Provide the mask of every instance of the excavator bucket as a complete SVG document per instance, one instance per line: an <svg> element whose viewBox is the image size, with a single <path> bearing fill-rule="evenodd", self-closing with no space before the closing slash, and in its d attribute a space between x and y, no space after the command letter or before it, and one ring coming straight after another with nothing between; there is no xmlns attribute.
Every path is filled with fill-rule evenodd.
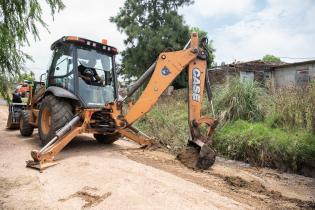
<svg viewBox="0 0 315 210"><path fill-rule="evenodd" d="M198 120L193 122L191 131L192 139L188 140L187 147L182 150L177 156L177 159L181 161L186 167L193 169L200 169L205 170L209 168L214 164L216 156L216 152L212 146L212 135L214 131L218 124L218 120L211 118L207 117L203 117ZM202 124L207 126L207 132L204 134L202 134L200 127Z"/></svg>
<svg viewBox="0 0 315 210"><path fill-rule="evenodd" d="M196 163L197 168L202 169L207 169L213 165L215 161L216 155L216 153L213 148L209 145L204 144L200 149L200 151L197 160L197 165Z"/></svg>
<svg viewBox="0 0 315 210"><path fill-rule="evenodd" d="M183 164L187 167L196 170L200 169L205 170L209 168L214 164L216 156L216 152L215 151L210 145L204 144L204 145L200 147L200 146L190 141L189 142L186 148L185 148L177 155L177 159Z"/></svg>

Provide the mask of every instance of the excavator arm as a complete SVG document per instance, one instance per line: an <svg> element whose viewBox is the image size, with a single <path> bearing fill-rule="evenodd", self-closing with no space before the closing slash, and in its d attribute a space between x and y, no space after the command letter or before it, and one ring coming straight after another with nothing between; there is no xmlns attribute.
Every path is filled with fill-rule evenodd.
<svg viewBox="0 0 315 210"><path fill-rule="evenodd" d="M145 89L140 97L125 116L121 116L121 109L113 113L113 117L116 121L118 125L122 125L118 132L125 136L129 134L127 137L145 146L153 144L140 132L134 132L135 128L131 125L138 119L151 110L154 105L165 90L183 70L188 69L188 102L190 135L189 146L195 147L199 151L195 157L196 161L188 161L193 163L193 167L205 169L210 167L214 163L215 157L215 153L211 147L211 138L218 121L210 117L201 116L201 111L203 96L205 85L208 85L207 91L209 96L211 94L209 84L206 79L207 73L207 53L206 49L199 48L199 41L197 33L193 33L187 49L173 52L164 52L160 54L156 62L146 72L144 77L140 78L127 95L129 97L144 83L151 77ZM195 156L193 155L187 155L186 152L178 156L181 158ZM116 106L120 107L122 106L118 103L111 106ZM206 127L205 131L200 127ZM147 139L145 142L143 139Z"/></svg>
<svg viewBox="0 0 315 210"><path fill-rule="evenodd" d="M208 53L206 47L199 48L199 41L197 33L192 33L191 39L183 50L171 52L162 52L159 56L157 60L130 89L125 99L104 105L104 110L110 110L110 114L116 125L116 132L136 142L144 147L150 146L154 143L153 139L143 133L133 126L134 122L150 111L165 90L183 70L188 69L188 101L190 136L187 149L178 155L179 159L188 166L194 168L207 169L215 162L215 153L211 146L211 136L217 124L217 120L210 117L201 116L201 110L205 86L209 97L211 95L209 82L207 76L207 57ZM83 109L80 113L61 129L57 133L55 137L43 148L39 151L33 151L31 153L33 160L27 162L27 166L41 170L53 164L53 159L75 136L82 133L89 132L89 125L91 117L96 110ZM148 84L140 97L124 116L123 114L123 105L126 98L131 97L144 83Z"/></svg>

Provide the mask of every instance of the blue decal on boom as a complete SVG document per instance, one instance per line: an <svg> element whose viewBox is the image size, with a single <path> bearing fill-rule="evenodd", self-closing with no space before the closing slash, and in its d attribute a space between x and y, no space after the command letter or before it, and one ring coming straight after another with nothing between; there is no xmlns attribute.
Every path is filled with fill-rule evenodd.
<svg viewBox="0 0 315 210"><path fill-rule="evenodd" d="M165 66L161 71L162 75L165 76L169 75L171 73L169 69Z"/></svg>

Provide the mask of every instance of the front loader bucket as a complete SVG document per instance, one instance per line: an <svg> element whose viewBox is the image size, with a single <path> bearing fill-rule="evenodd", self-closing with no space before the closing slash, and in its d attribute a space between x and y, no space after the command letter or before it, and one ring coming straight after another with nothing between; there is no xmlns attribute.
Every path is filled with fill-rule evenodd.
<svg viewBox="0 0 315 210"><path fill-rule="evenodd" d="M200 146L195 143L191 141L190 140L186 148L181 151L177 156L177 159L183 164L187 167L195 170L198 169L206 170L210 168L214 163L215 162L216 154L215 150L208 144L204 144Z"/></svg>

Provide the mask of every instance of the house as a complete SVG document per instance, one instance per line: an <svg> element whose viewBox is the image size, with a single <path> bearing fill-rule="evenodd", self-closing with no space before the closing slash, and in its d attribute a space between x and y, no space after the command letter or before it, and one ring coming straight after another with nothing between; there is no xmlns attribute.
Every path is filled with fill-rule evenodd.
<svg viewBox="0 0 315 210"><path fill-rule="evenodd" d="M308 61L292 63L289 63L275 67L273 68L272 75L275 89L276 88L280 88L282 87L295 85L296 86L304 86L310 83L311 80L315 81L315 60L310 60Z"/></svg>
<svg viewBox="0 0 315 210"><path fill-rule="evenodd" d="M258 82L267 87L272 88L281 88L287 86L297 85L302 86L309 84L311 80L315 80L315 60L311 60L302 62L290 63L286 63L282 62L278 63L269 63L259 60L253 60L255 61L243 62L236 62L229 64L213 68L208 71L211 84L223 83L227 81L232 77L239 76L241 80L253 80Z"/></svg>

